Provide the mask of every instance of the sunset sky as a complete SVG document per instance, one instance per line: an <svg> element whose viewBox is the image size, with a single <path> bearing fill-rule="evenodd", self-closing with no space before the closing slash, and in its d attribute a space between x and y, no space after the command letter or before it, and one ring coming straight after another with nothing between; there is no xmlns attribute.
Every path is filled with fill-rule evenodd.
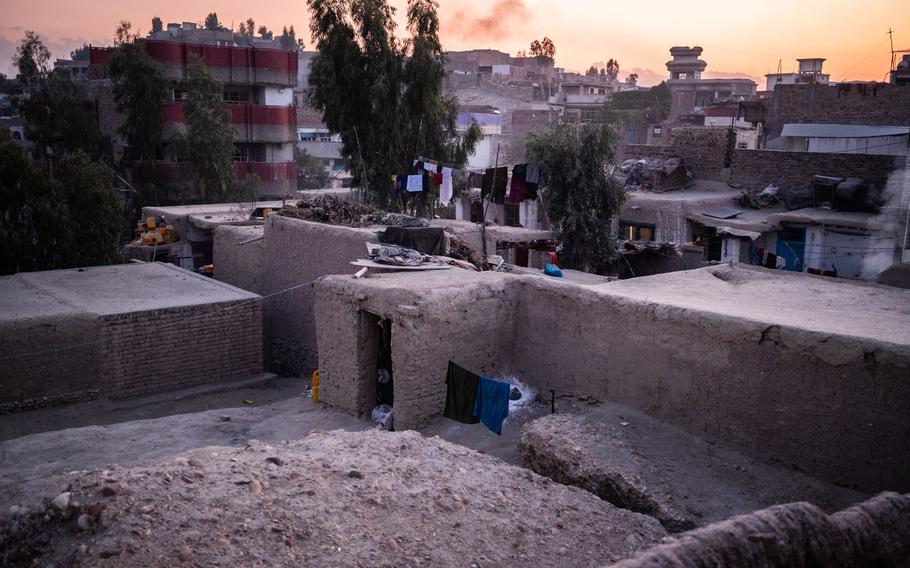
<svg viewBox="0 0 910 568"><path fill-rule="evenodd" d="M709 74L759 77L776 70L780 59L784 71L792 71L797 57L826 57L825 70L832 74L832 80L884 80L890 57L887 30L893 27L895 49L910 49L910 0L762 0L745 4L707 0L695 3L665 0L642 0L623 2L599 0L441 0L442 39L446 49L495 48L512 54L547 34L556 44L558 66L579 70L612 57L620 61L622 77L637 71L641 84L652 84L664 78L671 45L702 45ZM309 49L308 19L305 0L279 0L262 2L175 0L141 1L0 0L0 71L11 73L10 58L25 29L39 31L55 57L66 57L70 50L85 42L101 45L109 43L119 19L128 19L145 34L154 15L167 22L202 21L209 11L216 11L223 24L230 26L250 17L274 30L293 24ZM393 0L402 17L405 0Z"/></svg>

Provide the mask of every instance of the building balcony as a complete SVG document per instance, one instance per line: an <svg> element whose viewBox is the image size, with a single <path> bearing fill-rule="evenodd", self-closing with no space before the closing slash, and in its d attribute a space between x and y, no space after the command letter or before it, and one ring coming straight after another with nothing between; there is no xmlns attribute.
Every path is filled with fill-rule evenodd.
<svg viewBox="0 0 910 568"><path fill-rule="evenodd" d="M235 142L285 143L293 142L297 139L296 124L296 108L288 106L271 106L247 104L225 104L225 108L230 112L232 124L235 130ZM167 102L163 104L161 113L166 135L182 134L186 131L185 118L185 105L181 102Z"/></svg>

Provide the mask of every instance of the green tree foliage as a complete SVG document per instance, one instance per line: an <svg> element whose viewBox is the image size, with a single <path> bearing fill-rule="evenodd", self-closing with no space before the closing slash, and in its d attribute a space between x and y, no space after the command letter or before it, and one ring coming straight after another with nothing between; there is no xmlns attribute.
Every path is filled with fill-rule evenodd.
<svg viewBox="0 0 910 568"><path fill-rule="evenodd" d="M84 43L82 46L70 52L70 56L72 60L77 61L88 61L90 58L90 46L88 43Z"/></svg>
<svg viewBox="0 0 910 568"><path fill-rule="evenodd" d="M304 149L294 147L294 157L297 167L297 189L301 190L306 189L321 189L327 187L330 180L330 176L323 166L322 162L318 159L312 156Z"/></svg>
<svg viewBox="0 0 910 568"><path fill-rule="evenodd" d="M407 10L407 28L411 35L407 41L395 37L394 9L384 0L308 0L311 17L311 30L317 51L310 65L311 104L322 112L326 126L341 135L343 155L351 160L351 171L356 185L365 188L378 206L389 207L395 202L391 176L409 171L415 156L422 155L455 165L464 164L482 134L475 123L461 136L456 130L457 100L443 95L444 56L439 39L438 3L434 0L409 0Z"/></svg>
<svg viewBox="0 0 910 568"><path fill-rule="evenodd" d="M265 25L261 25L258 29L258 33L263 40L269 40L273 39L273 32L269 31Z"/></svg>
<svg viewBox="0 0 910 568"><path fill-rule="evenodd" d="M55 183L50 181L45 174L34 167L19 143L9 141L0 143L0 244L0 274L111 263L116 260L121 217L119 203L114 192L110 173L104 166L80 152L67 155L59 164Z"/></svg>
<svg viewBox="0 0 910 568"><path fill-rule="evenodd" d="M546 57L551 59L555 59L556 48L551 39L545 36L542 40L535 40L531 42L529 54L533 57Z"/></svg>
<svg viewBox="0 0 910 568"><path fill-rule="evenodd" d="M109 61L109 74L113 82L113 94L118 112L123 116L123 123L119 131L126 141L128 146L127 157L129 161L151 162L155 159L162 141L161 107L167 95L167 83L160 64L145 53L142 43L129 34L129 24L124 21L118 29L119 42Z"/></svg>
<svg viewBox="0 0 910 568"><path fill-rule="evenodd" d="M91 160L85 152L78 151L65 155L58 165L55 176L67 208L67 222L68 244L64 265L69 266L92 266L115 263L119 258L119 237L121 233L122 209L114 189L114 178L110 169L102 163Z"/></svg>
<svg viewBox="0 0 910 568"><path fill-rule="evenodd" d="M618 61L610 58L606 65L605 72L610 81L616 80L618 76L620 69Z"/></svg>
<svg viewBox="0 0 910 568"><path fill-rule="evenodd" d="M138 33L132 33L132 23L126 20L122 20L118 25L115 31L115 35L114 42L115 46L121 46L130 43L135 43L139 38Z"/></svg>
<svg viewBox="0 0 910 568"><path fill-rule="evenodd" d="M48 149L55 155L60 156L67 152L79 150L98 160L105 153L107 148L94 115L84 104L88 97L84 85L77 84L70 73L64 70L55 70L33 85L18 105L20 113L27 119L27 138L35 142L35 147L38 157L44 157Z"/></svg>
<svg viewBox="0 0 910 568"><path fill-rule="evenodd" d="M48 73L49 68L50 52L43 42L39 34L29 29L19 44L12 59L13 64L18 70L20 82L30 85Z"/></svg>
<svg viewBox="0 0 910 568"><path fill-rule="evenodd" d="M650 124L662 121L668 116L671 105L671 94L667 83L663 82L649 89L618 92L613 94L607 107L611 114L615 115L622 124Z"/></svg>
<svg viewBox="0 0 910 568"><path fill-rule="evenodd" d="M185 112L185 121L187 125L187 133L177 141L178 151L185 162L193 181L195 196L203 202L217 202L229 197L237 184L233 166L233 144L234 132L229 111L225 108L223 100L223 85L211 76L202 60L194 56L187 69Z"/></svg>
<svg viewBox="0 0 910 568"><path fill-rule="evenodd" d="M207 15L204 21L204 26L206 30L216 31L221 29L221 25L219 21L217 13L213 12Z"/></svg>
<svg viewBox="0 0 910 568"><path fill-rule="evenodd" d="M163 22L161 18L157 16L152 18L151 25L151 32L155 33L163 31Z"/></svg>
<svg viewBox="0 0 910 568"><path fill-rule="evenodd" d="M554 123L542 132L531 135L525 148L528 161L539 166L541 186L545 189L542 201L548 218L558 234L561 245L560 264L569 267L602 274L607 272L616 256L616 244L611 229L612 218L618 214L624 198L623 188L608 172L608 167L615 159L615 136L612 125L607 120L584 124Z"/></svg>
<svg viewBox="0 0 910 568"><path fill-rule="evenodd" d="M303 49L303 45L302 40L298 40L293 24L289 28L285 26L279 39L281 47L284 49L290 50Z"/></svg>

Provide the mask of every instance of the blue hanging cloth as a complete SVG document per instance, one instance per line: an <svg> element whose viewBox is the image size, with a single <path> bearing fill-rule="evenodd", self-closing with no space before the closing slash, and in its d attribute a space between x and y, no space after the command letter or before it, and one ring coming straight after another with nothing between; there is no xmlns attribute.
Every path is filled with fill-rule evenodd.
<svg viewBox="0 0 910 568"><path fill-rule="evenodd" d="M476 397L473 410L473 416L478 417L482 423L497 435L501 435L502 423L508 415L509 407L510 384L481 376L478 384Z"/></svg>

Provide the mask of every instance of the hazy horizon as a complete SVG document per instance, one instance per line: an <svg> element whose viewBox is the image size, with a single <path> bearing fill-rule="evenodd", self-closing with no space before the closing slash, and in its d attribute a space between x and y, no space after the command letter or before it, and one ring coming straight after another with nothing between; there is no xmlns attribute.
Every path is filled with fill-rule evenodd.
<svg viewBox="0 0 910 568"><path fill-rule="evenodd" d="M499 0L487 1L440 2L441 36L445 50L496 49L513 54L529 45L532 40L550 36L556 47L556 65L581 72L592 64L614 58L620 62L620 77L636 72L642 85L652 85L664 79L671 45L700 45L705 49L702 57L708 64L705 77L730 76L749 77L763 85L763 74L776 72L780 60L783 72L793 71L798 57L826 57L825 70L836 80L886 80L890 57L887 30L910 20L910 3L903 0L872 0L857 11L855 2L810 0L798 3L771 0L748 8L707 0L696 9L667 0L647 0L620 6L607 6L595 0ZM202 21L209 12L216 11L223 25L233 27L250 17L279 34L284 25L293 25L310 50L309 26L306 2L279 0L252 8L235 0L214 3L162 0L152 5L131 0L115 5L111 2L91 1L79 4L54 0L38 4L17 5L13 21L0 26L0 71L14 76L11 58L26 29L39 32L55 58L67 58L71 50L85 43L107 46L119 21L128 19L143 36L150 29L152 17L158 16L165 22ZM894 29L895 49L910 49L910 29ZM399 35L403 35L404 0L394 0L390 3L398 9Z"/></svg>

